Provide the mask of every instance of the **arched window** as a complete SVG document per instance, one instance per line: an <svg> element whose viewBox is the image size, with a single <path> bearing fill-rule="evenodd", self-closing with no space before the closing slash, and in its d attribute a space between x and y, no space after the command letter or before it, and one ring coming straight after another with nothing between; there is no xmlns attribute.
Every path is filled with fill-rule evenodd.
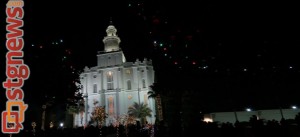
<svg viewBox="0 0 300 137"><path fill-rule="evenodd" d="M93 87L93 93L97 93L97 84L94 84Z"/></svg>
<svg viewBox="0 0 300 137"><path fill-rule="evenodd" d="M131 81L129 79L127 82L127 89L130 90L131 90Z"/></svg>
<svg viewBox="0 0 300 137"><path fill-rule="evenodd" d="M142 81L143 88L146 88L146 82L144 78Z"/></svg>
<svg viewBox="0 0 300 137"><path fill-rule="evenodd" d="M109 115L109 116L113 116L114 114L114 100L112 96L111 95L108 99L108 103L109 109L108 107Z"/></svg>
<svg viewBox="0 0 300 137"><path fill-rule="evenodd" d="M129 75L131 74L131 70L130 69L126 69L126 74Z"/></svg>
<svg viewBox="0 0 300 137"><path fill-rule="evenodd" d="M148 105L146 104L148 104L148 95L146 94L144 94L144 104Z"/></svg>
<svg viewBox="0 0 300 137"><path fill-rule="evenodd" d="M107 89L109 90L114 89L113 84L113 74L110 70L107 74Z"/></svg>

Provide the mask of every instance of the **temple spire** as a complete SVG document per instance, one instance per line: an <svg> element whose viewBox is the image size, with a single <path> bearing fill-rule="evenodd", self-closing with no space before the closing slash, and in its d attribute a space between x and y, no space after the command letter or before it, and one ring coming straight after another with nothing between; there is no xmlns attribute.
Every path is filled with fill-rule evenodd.
<svg viewBox="0 0 300 137"><path fill-rule="evenodd" d="M119 45L119 44L121 41L119 37L118 37L116 33L117 33L117 28L116 30L115 26L112 25L112 18L110 18L110 24L107 28L106 31L107 35L108 36L104 37L103 41L105 50L107 52L116 51L120 50Z"/></svg>

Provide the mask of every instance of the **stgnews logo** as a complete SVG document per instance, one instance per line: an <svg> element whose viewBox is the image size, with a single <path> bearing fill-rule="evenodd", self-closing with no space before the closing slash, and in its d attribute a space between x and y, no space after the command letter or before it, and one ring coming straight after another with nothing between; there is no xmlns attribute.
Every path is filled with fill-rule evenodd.
<svg viewBox="0 0 300 137"><path fill-rule="evenodd" d="M28 107L23 100L24 96L24 92L22 89L25 80L29 78L30 72L29 67L24 63L23 56L24 54L22 50L24 46L23 31L21 28L23 26L24 8L23 10L24 1L20 0L8 0L6 7L6 14L7 16L6 21L7 23L6 28L7 32L6 37L6 47L8 51L6 55L6 74L7 78L2 84L5 90L6 98L7 96L6 109L2 112L1 119L2 119L1 124L1 129L3 133L12 134L16 134L23 130L23 123L25 120L25 112Z"/></svg>

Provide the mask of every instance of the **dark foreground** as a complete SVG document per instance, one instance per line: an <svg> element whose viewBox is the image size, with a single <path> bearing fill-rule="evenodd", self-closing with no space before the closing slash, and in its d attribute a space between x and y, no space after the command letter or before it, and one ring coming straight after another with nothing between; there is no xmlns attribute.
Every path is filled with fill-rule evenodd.
<svg viewBox="0 0 300 137"><path fill-rule="evenodd" d="M126 127L122 126L116 127L111 126L107 127L99 128L92 126L84 128L53 128L45 130L46 131L36 130L34 133L33 130L24 130L18 134L13 134L12 137L189 137L191 136L196 137L200 136L209 137L269 137L300 137L300 126L297 124L285 124L271 121L266 124L258 123L237 123L235 124L225 123L218 125L215 123L204 123L187 128L183 128L179 126L175 126L167 127L162 125L142 127L137 126L133 125ZM9 135L0 135L3 136L9 137Z"/></svg>

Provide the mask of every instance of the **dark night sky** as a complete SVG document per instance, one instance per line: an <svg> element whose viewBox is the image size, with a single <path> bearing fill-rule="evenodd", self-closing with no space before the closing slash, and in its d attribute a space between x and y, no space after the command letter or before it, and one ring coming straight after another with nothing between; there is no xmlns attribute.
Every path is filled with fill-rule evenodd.
<svg viewBox="0 0 300 137"><path fill-rule="evenodd" d="M198 91L202 100L201 105L211 107L215 110L226 108L232 108L234 103L239 108L250 106L258 108L275 108L280 105L286 107L290 105L300 103L296 95L300 88L300 66L299 62L300 56L298 48L300 45L299 8L294 4L270 2L260 3L244 3L201 1L195 2L191 0L174 2L174 1L120 1L93 2L52 0L44 1L37 1L27 0L25 4L24 34L25 42L25 60L31 69L32 76L26 82L25 100L34 105L40 106L34 100L42 100L44 94L50 94L55 96L62 91L51 91L57 87L64 87L62 83L55 83L55 78L60 78L50 66L69 65L64 63L60 64L56 62L55 58L66 50L72 50L72 60L70 64L81 70L85 65L90 66L96 65L96 52L104 49L102 39L105 35L105 31L111 17L121 39L121 46L128 61L133 61L137 58L152 58L157 75L157 81L165 84L180 85L182 89ZM5 63L5 13L4 8L5 4L1 0L0 11L0 36L1 44L0 48L1 80L4 81ZM63 38L63 43L59 45L52 44L52 42L58 42ZM4 92L1 96L1 105L3 100ZM42 60L49 61L49 63L43 62ZM52 46L61 46L57 48Z"/></svg>

